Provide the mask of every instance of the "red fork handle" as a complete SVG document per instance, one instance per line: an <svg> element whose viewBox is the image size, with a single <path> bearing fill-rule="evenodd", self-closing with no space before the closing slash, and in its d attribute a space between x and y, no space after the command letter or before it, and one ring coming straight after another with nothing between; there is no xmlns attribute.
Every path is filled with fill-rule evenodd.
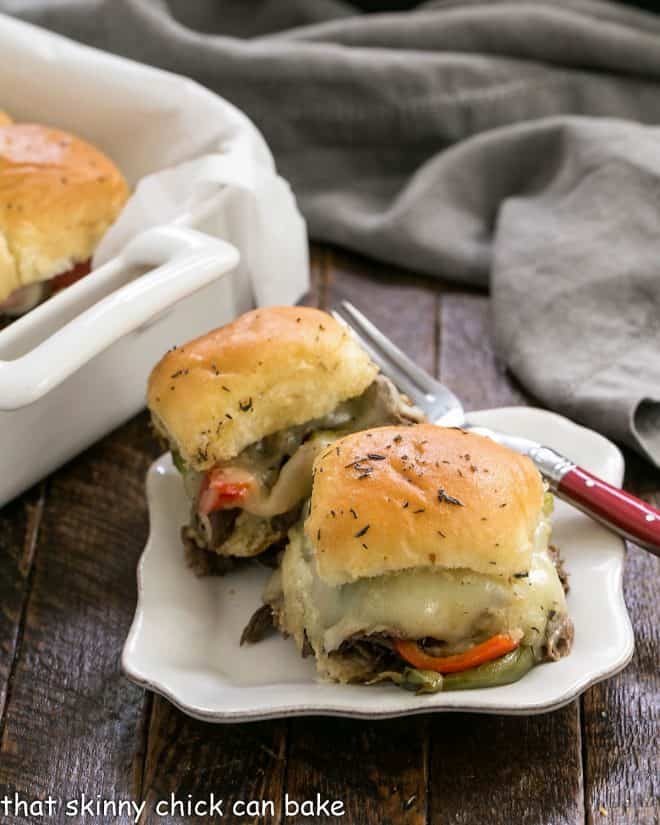
<svg viewBox="0 0 660 825"><path fill-rule="evenodd" d="M564 473L554 484L557 495L625 537L660 557L660 511L649 504L626 492L609 484L579 467L573 466Z"/></svg>

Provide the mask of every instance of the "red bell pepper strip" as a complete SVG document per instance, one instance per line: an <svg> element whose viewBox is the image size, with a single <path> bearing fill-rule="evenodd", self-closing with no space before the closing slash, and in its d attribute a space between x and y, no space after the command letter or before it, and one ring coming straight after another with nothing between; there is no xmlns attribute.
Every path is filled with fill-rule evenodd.
<svg viewBox="0 0 660 825"><path fill-rule="evenodd" d="M210 470L204 477L201 487L198 508L200 514L207 515L218 510L239 507L253 486L248 480L231 480L231 475L222 470Z"/></svg>
<svg viewBox="0 0 660 825"><path fill-rule="evenodd" d="M442 657L432 656L423 651L416 641L394 640L394 646L399 655L415 668L434 671L445 674L463 671L480 665L505 655L518 647L521 642L513 640L508 634L497 634L482 643L474 646L463 653Z"/></svg>
<svg viewBox="0 0 660 825"><path fill-rule="evenodd" d="M56 293L78 281L90 273L91 269L91 259L90 259L72 267L72 268L50 279L49 284L50 284L52 293Z"/></svg>

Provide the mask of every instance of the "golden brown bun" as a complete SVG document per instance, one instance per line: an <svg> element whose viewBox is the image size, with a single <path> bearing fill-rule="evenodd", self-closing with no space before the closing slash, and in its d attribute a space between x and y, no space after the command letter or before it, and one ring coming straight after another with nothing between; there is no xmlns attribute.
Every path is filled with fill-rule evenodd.
<svg viewBox="0 0 660 825"><path fill-rule="evenodd" d="M276 431L328 414L341 402L362 393L375 379L377 368L342 325L322 311L310 308L284 306L250 311L229 324L168 353L153 370L148 384L148 403L156 428L169 439L188 465L197 470L207 470L217 462L232 458L249 445Z"/></svg>
<svg viewBox="0 0 660 825"><path fill-rule="evenodd" d="M345 436L316 460L310 515L304 529L315 548L319 575L332 586L363 577L371 577L417 567L465 568L490 575L509 575L529 568L532 537L542 509L544 488L541 477L531 461L485 437L452 428L423 424L410 427L385 427Z"/></svg>
<svg viewBox="0 0 660 825"><path fill-rule="evenodd" d="M100 239L116 218L128 196L128 185L111 160L94 147L62 131L32 124L0 125L0 302L20 287L51 278L90 258Z"/></svg>
<svg viewBox="0 0 660 825"><path fill-rule="evenodd" d="M12 120L8 114L1 110L0 111L0 126L4 126L12 123Z"/></svg>

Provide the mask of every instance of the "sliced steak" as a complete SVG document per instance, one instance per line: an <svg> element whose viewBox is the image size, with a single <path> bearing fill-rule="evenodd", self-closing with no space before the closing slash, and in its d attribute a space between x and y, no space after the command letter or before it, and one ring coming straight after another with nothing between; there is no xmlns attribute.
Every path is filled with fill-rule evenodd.
<svg viewBox="0 0 660 825"><path fill-rule="evenodd" d="M266 604L257 609L252 616L244 629L240 639L240 645L257 643L264 639L270 632L274 630L274 616L271 606Z"/></svg>
<svg viewBox="0 0 660 825"><path fill-rule="evenodd" d="M557 545L550 544L548 549L550 557L556 569L565 594L569 592L570 587L569 582L569 574L565 568L564 563Z"/></svg>
<svg viewBox="0 0 660 825"><path fill-rule="evenodd" d="M551 612L547 626L546 633L546 640L542 648L543 661L556 661L570 653L574 637L574 627L571 618L565 613L560 614Z"/></svg>
<svg viewBox="0 0 660 825"><path fill-rule="evenodd" d="M224 575L238 567L242 560L219 555L209 551L199 544L198 538L192 528L184 525L181 530L181 537L184 548L184 553L187 565L200 577L212 575Z"/></svg>

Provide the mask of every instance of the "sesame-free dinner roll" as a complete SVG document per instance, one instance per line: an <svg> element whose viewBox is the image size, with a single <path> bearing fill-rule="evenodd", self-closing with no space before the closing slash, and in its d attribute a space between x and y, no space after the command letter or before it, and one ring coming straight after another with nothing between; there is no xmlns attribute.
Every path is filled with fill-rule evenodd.
<svg viewBox="0 0 660 825"><path fill-rule="evenodd" d="M88 262L101 238L117 217L128 196L128 187L122 175L110 159L93 146L63 131L36 124L0 123L0 313L9 298L32 285L67 273L77 265Z"/></svg>
<svg viewBox="0 0 660 825"><path fill-rule="evenodd" d="M300 515L303 501L311 494L312 465L317 454L336 439L356 430L393 422L404 428L422 415L384 378L347 328L318 309L285 306L252 310L229 324L168 352L154 369L149 380L148 401L155 427L168 444L191 497L191 521L182 534L190 557L199 561L199 549L227 558L253 556L279 543Z"/></svg>
<svg viewBox="0 0 660 825"><path fill-rule="evenodd" d="M544 492L541 477L529 458L516 453L483 436L454 428L440 428L430 424L408 428L386 427L349 435L316 460L311 512L304 529L315 547L320 578L332 585L417 567L465 568L487 574L508 576L529 567L534 535L543 504Z"/></svg>
<svg viewBox="0 0 660 825"><path fill-rule="evenodd" d="M148 403L157 426L175 445L186 463L198 470L205 470L240 453L248 445L275 432L328 414L341 402L360 394L374 381L377 369L346 328L326 313L310 308L284 306L250 311L229 324L167 353L151 374L148 390Z"/></svg>

